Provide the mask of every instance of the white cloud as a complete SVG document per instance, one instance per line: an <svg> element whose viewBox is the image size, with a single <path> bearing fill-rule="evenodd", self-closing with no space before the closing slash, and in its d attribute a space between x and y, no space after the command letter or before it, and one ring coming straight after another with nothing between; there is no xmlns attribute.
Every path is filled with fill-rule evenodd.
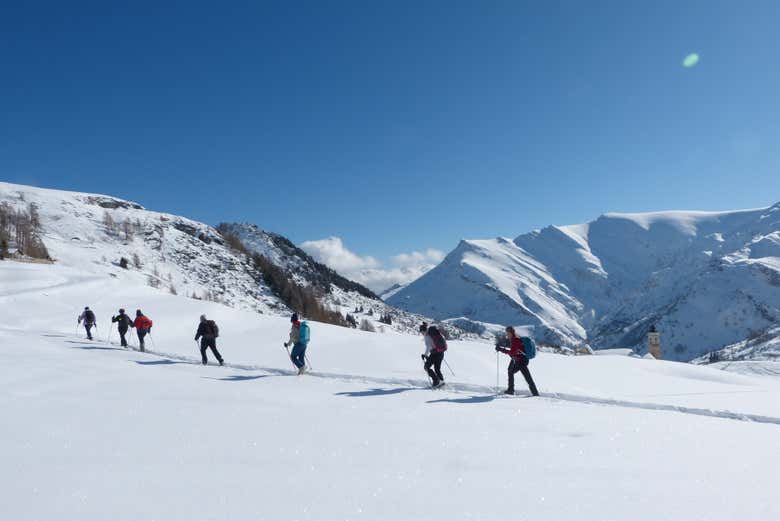
<svg viewBox="0 0 780 521"><path fill-rule="evenodd" d="M361 257L346 248L339 237L330 237L325 239L314 241L307 241L299 245L302 249L311 255L317 260L327 265L341 274L354 272L366 269L379 268L381 265L378 260L370 256Z"/></svg>
<svg viewBox="0 0 780 521"><path fill-rule="evenodd" d="M396 255L391 258L391 266L385 266L375 258L371 256L361 256L346 248L339 237L331 237L321 240L304 242L299 246L317 260L327 265L345 277L360 283L378 293L396 284L406 284L418 278L441 261L445 256L444 252L433 249L428 249L422 252L416 251Z"/></svg>
<svg viewBox="0 0 780 521"><path fill-rule="evenodd" d="M443 260L445 256L444 252L433 249L428 249L423 252L414 251L410 253L403 253L395 256L391 259L395 264L401 267L408 267L412 268L432 264L430 263L437 264Z"/></svg>

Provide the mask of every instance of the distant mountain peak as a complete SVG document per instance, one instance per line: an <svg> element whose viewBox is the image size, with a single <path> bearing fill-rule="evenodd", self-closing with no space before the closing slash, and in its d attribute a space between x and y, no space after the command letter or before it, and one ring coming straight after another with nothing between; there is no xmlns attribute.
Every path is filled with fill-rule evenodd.
<svg viewBox="0 0 780 521"><path fill-rule="evenodd" d="M780 219L775 219L780 202L772 207L721 212L677 211L634 213L605 213L589 223L547 227L519 235L513 242L502 238L462 240L440 265L388 298L389 303L441 319L464 319L476 322L536 326L536 335L544 342L572 346L587 343L597 347L630 347L644 353L646 331L655 323L664 337L666 358L688 360L706 352L741 340L754 330L762 330L780 319L777 291L780 280Z"/></svg>

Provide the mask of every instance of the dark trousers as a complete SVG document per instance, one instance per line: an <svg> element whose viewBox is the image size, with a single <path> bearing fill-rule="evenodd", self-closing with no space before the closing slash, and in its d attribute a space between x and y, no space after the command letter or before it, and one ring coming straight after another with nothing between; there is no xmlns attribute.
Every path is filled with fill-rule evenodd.
<svg viewBox="0 0 780 521"><path fill-rule="evenodd" d="M118 332L120 337L121 345L122 347L126 347L128 346L125 335L126 335L127 331L127 329L118 328Z"/></svg>
<svg viewBox="0 0 780 521"><path fill-rule="evenodd" d="M291 355L291 359L295 366L299 368L299 369L305 366L305 356L307 345L300 342L294 344Z"/></svg>
<svg viewBox="0 0 780 521"><path fill-rule="evenodd" d="M444 356L443 352L432 351L425 362L424 367L427 373L433 381L433 385L438 385L439 382L444 380L441 370L441 366Z"/></svg>
<svg viewBox="0 0 780 521"><path fill-rule="evenodd" d="M85 323L84 326L87 334L87 338L92 341L91 328L94 327L94 324L89 324Z"/></svg>
<svg viewBox="0 0 780 521"><path fill-rule="evenodd" d="M216 342L215 338L211 338L201 337L200 351L202 358L202 362L204 365L208 363L206 352L207 348L210 348L213 354L219 363L223 363L223 360L216 346Z"/></svg>
<svg viewBox="0 0 780 521"><path fill-rule="evenodd" d="M145 351L145 347L144 338L147 334L150 331L147 329L137 329L137 334L139 341L139 347L140 351Z"/></svg>
<svg viewBox="0 0 780 521"><path fill-rule="evenodd" d="M519 358L511 361L508 367L508 390L514 392L514 376L516 372L521 372L527 383L532 395L537 397L539 394L528 368L529 360L523 356Z"/></svg>

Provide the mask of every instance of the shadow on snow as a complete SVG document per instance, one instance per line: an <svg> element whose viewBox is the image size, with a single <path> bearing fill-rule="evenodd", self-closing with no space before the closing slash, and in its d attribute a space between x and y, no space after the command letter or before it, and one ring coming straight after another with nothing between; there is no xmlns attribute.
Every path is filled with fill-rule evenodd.
<svg viewBox="0 0 780 521"><path fill-rule="evenodd" d="M168 365L186 363L186 362L170 360L171 359L161 359L163 360L143 361L133 361L140 365L149 366L164 365Z"/></svg>
<svg viewBox="0 0 780 521"><path fill-rule="evenodd" d="M204 379L208 379L220 381L229 381L234 382L255 380L270 377L274 375L254 375L250 376L238 375L231 375L229 376L220 378L210 377L203 377Z"/></svg>
<svg viewBox="0 0 780 521"><path fill-rule="evenodd" d="M355 391L334 393L337 396L362 397L392 395L414 390L422 390L421 388L409 387L401 387L397 388L384 389L378 388L362 391Z"/></svg>

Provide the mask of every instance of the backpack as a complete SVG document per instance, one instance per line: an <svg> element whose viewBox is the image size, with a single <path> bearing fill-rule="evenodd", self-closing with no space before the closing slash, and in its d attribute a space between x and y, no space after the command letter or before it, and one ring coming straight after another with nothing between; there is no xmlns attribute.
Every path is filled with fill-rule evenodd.
<svg viewBox="0 0 780 521"><path fill-rule="evenodd" d="M310 329L306 321L300 323L299 330L299 342L304 344L308 344L310 340Z"/></svg>
<svg viewBox="0 0 780 521"><path fill-rule="evenodd" d="M216 338L219 336L219 329L217 325L214 320L210 320L206 322L206 323L210 330L210 335Z"/></svg>
<svg viewBox="0 0 780 521"><path fill-rule="evenodd" d="M529 337L520 337L521 341L522 341L526 357L529 360L533 359L536 355L536 347L535 343L533 339Z"/></svg>
<svg viewBox="0 0 780 521"><path fill-rule="evenodd" d="M89 324L94 323L96 322L95 316L92 310L86 310L85 313L85 323Z"/></svg>
<svg viewBox="0 0 780 521"><path fill-rule="evenodd" d="M446 341L439 330L435 326L431 326L428 330L429 335L433 341L436 352L443 352L447 350L447 345Z"/></svg>

